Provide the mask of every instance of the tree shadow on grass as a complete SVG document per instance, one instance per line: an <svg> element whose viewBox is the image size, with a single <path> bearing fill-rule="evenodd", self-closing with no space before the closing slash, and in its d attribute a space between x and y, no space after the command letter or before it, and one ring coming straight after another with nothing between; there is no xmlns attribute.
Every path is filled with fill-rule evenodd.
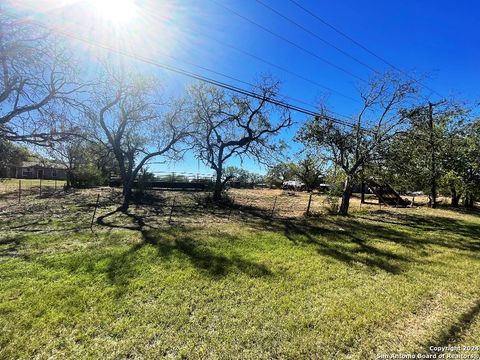
<svg viewBox="0 0 480 360"><path fill-rule="evenodd" d="M22 256L19 255L19 251L24 237L22 236L16 235L14 236L8 236L4 238L0 239L0 259L5 258L10 258L21 257L28 260L28 257L24 255Z"/></svg>
<svg viewBox="0 0 480 360"><path fill-rule="evenodd" d="M477 252L480 248L480 225L440 216L433 217L412 213L402 213L379 210L367 215L362 214L348 217L325 217L309 219L273 218L271 212L251 207L240 207L234 205L236 210L241 211L240 221L257 231L271 231L280 233L297 246L312 246L318 254L352 265L363 265L375 271L384 271L394 275L403 273L414 263L427 264L431 262L428 258L432 253L443 248ZM139 246L151 245L156 247L160 256L167 257L173 254L181 254L189 259L194 266L212 276L222 276L233 269L243 269L252 276L268 273L268 269L247 263L238 257L227 257L216 254L188 235L190 229L184 228L175 239L171 239L171 228L160 230L149 226L149 218L132 213L126 213L133 225L107 223L105 219L114 214L114 212L99 217L98 223L102 225L137 230L142 233L143 241ZM428 234L433 231L440 231L441 237L436 233Z"/></svg>
<svg viewBox="0 0 480 360"><path fill-rule="evenodd" d="M237 255L228 256L216 253L190 236L183 235L179 237L174 235L168 239L164 235L164 231L154 230L142 232L145 243L156 247L158 254L162 257L166 258L179 255L186 257L192 265L201 270L208 275L216 278L225 276L229 273L239 271L251 277L260 277L272 275L272 273L265 265L246 260Z"/></svg>
<svg viewBox="0 0 480 360"><path fill-rule="evenodd" d="M246 215L243 220L258 231L268 230L282 233L296 245L313 245L318 253L349 264L361 263L373 269L378 269L394 274L398 274L404 271L413 263L428 263L427 257L442 248L464 250L472 253L480 251L480 224L439 216L431 217L419 214L408 214L379 210L367 215L357 215L345 217L335 217L327 216L314 218L298 219L272 218L267 212L256 209L242 208ZM393 245L398 247L393 250L386 250ZM434 231L439 231L440 237L436 233L428 234Z"/></svg>
<svg viewBox="0 0 480 360"><path fill-rule="evenodd" d="M472 251L480 251L480 223L477 224L439 215L433 216L412 213L412 214L390 212L377 210L368 216L356 216L360 219L368 220L381 228L387 228L387 234L391 227L385 225L401 226L413 230L417 233L439 232L441 236L429 236L428 239L424 238L420 240L407 235L403 237L403 244L413 247L420 247L428 245L433 245L453 249ZM402 243L402 237L395 241Z"/></svg>
<svg viewBox="0 0 480 360"><path fill-rule="evenodd" d="M325 226L320 226L306 221L302 222L301 221L285 220L280 225L286 237L297 245L305 244L314 245L318 253L352 265L356 263L365 265L371 268L385 271L392 274L399 274L406 269L407 265L415 261L413 257L403 255L376 247L368 240L363 239L356 235L356 232L351 229L347 230L343 229L341 230Z"/></svg>
<svg viewBox="0 0 480 360"><path fill-rule="evenodd" d="M97 223L105 226L140 231L142 237L142 241L132 246L126 251L118 255L111 257L107 271L107 275L112 284L117 285L117 296L121 295L125 292L130 281L136 276L135 263L141 260L139 253L143 248L154 247L159 257L166 260L172 258L182 258L186 260L204 275L214 279L219 279L233 273L241 273L254 278L274 275L265 265L247 260L235 254L229 255L218 253L193 237L191 229L183 228L179 232L173 227L159 229L151 228L146 224L143 217L131 212L122 212L118 209L98 218ZM108 223L105 219L119 212L132 220L133 225L124 225Z"/></svg>
<svg viewBox="0 0 480 360"><path fill-rule="evenodd" d="M459 317L459 319L446 330L441 332L438 336L425 346L425 352L428 353L431 346L437 346L442 347L450 345L455 347L461 340L476 319L480 316L480 302L478 299L477 302L468 310ZM476 345L475 343L470 345Z"/></svg>
<svg viewBox="0 0 480 360"><path fill-rule="evenodd" d="M314 245L318 253L350 264L362 264L394 274L399 274L405 269L406 265L414 261L413 258L402 255L373 246L370 242L356 235L358 229L352 229L342 232L323 226L315 225L308 221L289 219L271 219L268 213L254 208L250 209L242 209L244 213L243 220L249 225L262 231L269 230L282 233L291 241L297 245L305 244ZM167 257L174 253L179 253L187 256L193 265L213 276L222 276L236 268L252 276L269 274L268 269L260 265L246 262L239 257L227 257L215 254L190 237L183 235L189 231L185 228L177 238L168 240L171 236L171 227L162 230L149 228L145 222L145 218L133 213L125 213L135 225L126 225L109 223L105 220L117 211L98 217L97 222L102 225L141 231L144 242L137 245L134 250L149 244L155 246L162 257ZM388 234L397 240L402 239L403 234L395 233Z"/></svg>

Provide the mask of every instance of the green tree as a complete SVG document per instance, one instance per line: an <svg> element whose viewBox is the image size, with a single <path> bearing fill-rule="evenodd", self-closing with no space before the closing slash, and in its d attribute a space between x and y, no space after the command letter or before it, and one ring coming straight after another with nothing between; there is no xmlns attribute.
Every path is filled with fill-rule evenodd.
<svg viewBox="0 0 480 360"><path fill-rule="evenodd" d="M250 182L250 173L247 171L241 168L234 166L229 166L225 168L223 180L225 184L231 181L239 182L240 183L246 184Z"/></svg>
<svg viewBox="0 0 480 360"><path fill-rule="evenodd" d="M310 192L316 188L320 183L321 179L324 169L324 165L318 158L311 155L307 155L307 157L299 162L299 163L294 165L293 172L296 178L305 184L306 190Z"/></svg>
<svg viewBox="0 0 480 360"><path fill-rule="evenodd" d="M0 140L0 166L13 165L19 165L21 161L25 161L34 156L33 154L27 147L16 144L9 141Z"/></svg>
<svg viewBox="0 0 480 360"><path fill-rule="evenodd" d="M465 194L469 180L474 172L472 166L475 162L474 153L475 146L473 124L467 119L468 112L460 107L445 103L434 106L421 106L407 112L411 126L406 131L392 139L382 148L381 161L370 166L370 171L395 187L404 190L421 190L430 196L430 206L435 207L437 194L439 192L450 195L452 199L451 204L456 207L459 203L461 196Z"/></svg>
<svg viewBox="0 0 480 360"><path fill-rule="evenodd" d="M480 194L480 121L478 120L468 123L459 130L450 135L446 141L445 152L443 159L443 167L449 171L442 177L443 183L447 185L452 197L452 206L459 206L459 199L463 196L465 207L473 207Z"/></svg>
<svg viewBox="0 0 480 360"><path fill-rule="evenodd" d="M107 182L111 172L115 170L115 164L113 154L106 149L100 144L87 140L81 137L76 137L68 140L53 143L48 152L49 156L65 166L67 175L66 184L66 188L75 187L87 187L105 185Z"/></svg>
<svg viewBox="0 0 480 360"><path fill-rule="evenodd" d="M363 105L356 117L354 125L348 126L333 119L324 110L322 115L310 120L305 127L300 130L298 137L309 149L316 148L322 157L326 159L344 172L345 177L339 214L344 215L348 214L349 203L354 183L358 178L363 168L377 158L383 145L404 130L408 119L408 115L404 110L410 103L415 92L415 81L410 79L404 80L390 73L380 77L373 77L365 88L360 93Z"/></svg>
<svg viewBox="0 0 480 360"><path fill-rule="evenodd" d="M266 181L269 185L279 187L286 181L293 180L295 179L295 163L289 163L281 162L272 166L268 169L266 177Z"/></svg>

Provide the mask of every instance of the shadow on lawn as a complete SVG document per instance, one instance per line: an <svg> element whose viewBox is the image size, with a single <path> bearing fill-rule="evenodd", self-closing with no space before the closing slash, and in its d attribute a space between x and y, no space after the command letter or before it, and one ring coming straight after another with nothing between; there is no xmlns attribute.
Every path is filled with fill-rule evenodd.
<svg viewBox="0 0 480 360"><path fill-rule="evenodd" d="M214 252L206 245L196 240L189 234L188 229L184 229L180 234L173 227L161 229L152 228L146 225L144 217L128 212L122 212L118 209L98 218L97 223L103 226L141 231L142 241L134 245L122 254L113 257L108 267L108 277L112 283L118 286L118 295L123 294L129 282L135 275L135 271L132 265L135 263L135 258L140 250L148 246L153 246L156 250L159 257L166 258L174 257L186 259L196 268L204 274L213 278L220 278L234 272L240 272L252 277L272 276L272 272L264 265L247 260L237 255L228 256ZM116 214L123 214L132 220L133 225L120 225L106 222L107 218ZM231 237L229 241L236 240L235 236Z"/></svg>
<svg viewBox="0 0 480 360"><path fill-rule="evenodd" d="M407 226L410 228L422 231L444 231L471 238L477 243L472 250L480 250L480 225L465 222L465 221L444 217L440 215L434 216L430 216L412 213L412 214L390 212L383 210L378 210L371 213L370 216L358 216L356 217L387 224Z"/></svg>
<svg viewBox="0 0 480 360"><path fill-rule="evenodd" d="M9 258L20 257L24 259L24 260L28 260L28 257L25 255L19 256L19 251L24 237L19 235L15 235L13 236L8 236L4 238L0 239L0 259L5 258Z"/></svg>
<svg viewBox="0 0 480 360"><path fill-rule="evenodd" d="M461 340L473 323L480 315L480 300L476 300L478 301L467 311L460 316L458 320L445 331L442 332L437 338L433 339L430 343L425 346L424 350L428 353L431 346L439 346L441 347L450 345L455 347Z"/></svg>
<svg viewBox="0 0 480 360"><path fill-rule="evenodd" d="M243 208L244 212L250 216L243 219L258 231L269 230L282 233L296 245L313 245L318 253L349 264L359 263L394 274L398 274L405 270L410 264L416 262L427 263L426 257L436 250L431 247L463 250L474 253L480 251L480 224L473 223L440 216L431 217L415 213L409 214L378 210L368 215L358 215L346 217L331 217L327 216L307 219L272 219L267 212L256 209ZM391 251L386 249L391 245L398 245L402 247Z"/></svg>
<svg viewBox="0 0 480 360"><path fill-rule="evenodd" d="M303 222L291 220L286 220L278 224L287 238L294 243L298 245L306 244L315 246L316 250L319 254L324 255L349 264L360 263L372 268L382 270L394 274L398 274L402 272L409 263L416 261L414 257L410 256L401 255L392 251L384 250L372 245L370 241L361 238L358 234L358 229L351 223L347 226L338 227L338 223L330 224L326 221L320 226L307 221ZM379 232L390 237L400 238L402 236L395 232L387 232L383 229L378 228L374 231L363 228L369 237L376 236Z"/></svg>
<svg viewBox="0 0 480 360"><path fill-rule="evenodd" d="M270 212L252 207L240 207L234 205L241 215L239 220L258 231L270 230L281 233L296 245L314 246L318 253L349 264L363 264L375 270L385 271L392 274L399 274L404 271L413 263L428 263L428 259L421 259L436 251L431 247L455 249L476 252L480 249L480 225L440 216L432 217L419 214L400 213L381 210L365 215L358 215L344 218L340 217L325 217L309 219L272 218ZM101 225L141 231L144 240L140 247L149 244L155 246L161 256L168 256L173 253L180 253L188 257L195 266L215 276L221 276L233 268L248 269L249 275L267 274L267 269L242 262L241 258L227 258L213 253L190 237L183 235L167 242L166 237L171 230L167 228L161 231L155 230L147 217L129 212L125 214L130 218L133 225L125 225L125 221L107 222L107 218L119 212L117 210L98 218L97 223ZM180 234L189 232L185 227ZM391 245L399 245L391 251Z"/></svg>

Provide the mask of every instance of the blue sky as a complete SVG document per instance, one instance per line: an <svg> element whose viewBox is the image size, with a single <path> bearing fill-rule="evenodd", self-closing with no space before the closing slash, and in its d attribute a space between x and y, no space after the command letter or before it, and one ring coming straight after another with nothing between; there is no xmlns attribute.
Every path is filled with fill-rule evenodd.
<svg viewBox="0 0 480 360"><path fill-rule="evenodd" d="M247 86L182 62L182 60L212 69L247 82L253 82L262 74L270 74L282 81L282 94L299 99L312 105L297 104L314 110L321 101L331 109L347 116L356 113L359 104L346 97L358 98L357 88L363 84L358 78L366 79L372 74L370 70L283 19L254 0L212 0L188 1L172 0L156 1L140 0L136 2L137 13L129 22L122 24L111 24L95 11L91 1L66 1L63 6L58 6L59 2L45 0L39 1L10 1L17 8L70 31L80 31L95 39L154 58L159 62L172 64L211 77L240 86ZM480 95L480 32L478 28L480 17L480 4L473 1L329 1L297 0L302 5L374 52L408 73L429 76L423 82L440 94L479 103ZM363 62L380 71L385 70L388 66L301 10L288 0L260 0L266 4ZM182 163L150 166L154 170L200 172L205 173L211 170L199 165L190 155ZM340 96L279 70L224 45L232 45L343 94ZM159 75L168 94L179 94L190 80L160 70ZM283 41L227 10L225 6L244 16L356 76L354 77ZM293 114L298 125L282 134L282 138L290 142L305 116ZM96 51L72 40L72 45L87 58ZM242 166L253 171L265 171L250 161L246 161ZM146 65L137 63L138 70L147 72L158 70ZM438 96L423 88L424 93L436 100ZM89 26L78 27L81 22Z"/></svg>

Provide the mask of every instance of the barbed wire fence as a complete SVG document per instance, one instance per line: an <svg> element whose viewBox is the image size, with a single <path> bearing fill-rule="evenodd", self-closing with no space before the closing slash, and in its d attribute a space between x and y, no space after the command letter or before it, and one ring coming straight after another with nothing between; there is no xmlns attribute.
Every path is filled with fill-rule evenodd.
<svg viewBox="0 0 480 360"><path fill-rule="evenodd" d="M225 197L219 202L213 202L210 192L204 192L145 190L142 196L133 198L129 211L142 219L144 223L150 226L161 225L206 225L216 223L223 223L236 220L259 219L268 221L307 217L324 216L332 213L325 195L318 193L296 193L284 191L266 195L265 191L243 191L237 189L233 192L227 192ZM112 198L92 210L100 216L113 211L115 207L120 206L119 199Z"/></svg>
<svg viewBox="0 0 480 360"><path fill-rule="evenodd" d="M48 196L60 192L64 190L65 181L56 179L49 180L43 179L10 179L7 181L0 180L0 201L11 202L22 202L22 200L31 199L32 196L42 197L43 196Z"/></svg>
<svg viewBox="0 0 480 360"><path fill-rule="evenodd" d="M172 191L149 188L135 189L129 211L139 217L146 225L206 225L212 223L219 223L237 220L257 218L270 221L294 218L315 217L324 216L336 212L332 207L332 198L323 193L309 193L283 190L259 189L229 189L219 203L212 200L212 193L208 191ZM92 228L97 225L97 219L115 211L121 206L121 192L119 188L101 187L84 191L75 189L65 192L63 188L64 182L41 181L39 179L31 181L20 180L16 182L0 183L0 211L7 211L11 207L13 212L15 207L44 200L44 207L53 206L61 203L63 197L70 196L74 204L84 204L81 211L86 212L86 221ZM382 205L370 203L364 204L357 200L351 204L351 212L373 209L382 209ZM58 201L50 201L50 197L57 197ZM341 199L337 198L333 202L339 203Z"/></svg>

